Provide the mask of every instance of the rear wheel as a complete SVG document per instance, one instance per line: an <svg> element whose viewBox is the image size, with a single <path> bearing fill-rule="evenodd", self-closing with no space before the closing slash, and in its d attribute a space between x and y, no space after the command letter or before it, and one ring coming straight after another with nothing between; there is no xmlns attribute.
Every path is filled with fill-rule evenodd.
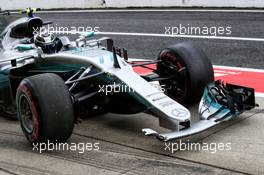
<svg viewBox="0 0 264 175"><path fill-rule="evenodd" d="M69 92L64 82L58 75L54 74L46 73L48 74L41 74L25 78L20 84L17 90L16 99L17 108L19 120L24 134L30 143L51 141L52 142L62 142L67 140L71 135L73 130L74 124L74 113L73 106Z"/></svg>
<svg viewBox="0 0 264 175"><path fill-rule="evenodd" d="M188 43L181 43L168 47L161 51L159 55L158 59L163 61L157 65L157 72L162 76L171 76L175 75L174 77L167 80L160 81L161 86L163 86L166 94L177 101L182 104L191 104L195 103L199 101L203 93L204 89L206 85L214 80L214 76L212 64L202 50L196 48Z"/></svg>

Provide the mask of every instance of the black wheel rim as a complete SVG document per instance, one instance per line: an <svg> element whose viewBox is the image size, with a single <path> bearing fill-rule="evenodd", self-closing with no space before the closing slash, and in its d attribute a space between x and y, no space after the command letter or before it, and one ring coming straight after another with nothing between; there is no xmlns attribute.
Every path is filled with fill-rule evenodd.
<svg viewBox="0 0 264 175"><path fill-rule="evenodd" d="M172 63L176 68L176 69L180 71L183 70L184 72L182 75L172 79L168 80L160 81L161 86L162 85L165 85L166 89L165 93L169 95L170 96L172 95L178 102L182 102L186 99L188 88L188 78L186 70L186 66L182 61L177 58L177 56L170 52L168 52L163 55L159 58L163 61ZM167 68L158 66L158 70L159 68L162 72L162 69L167 70L165 69Z"/></svg>
<svg viewBox="0 0 264 175"><path fill-rule="evenodd" d="M186 97L187 91L186 93L187 89L187 83L185 78L186 78L183 74L182 77L178 77L168 80L162 81L161 84L164 84L167 88L166 93L171 94L175 97L177 101L183 101Z"/></svg>
<svg viewBox="0 0 264 175"><path fill-rule="evenodd" d="M19 100L19 113L21 121L21 125L22 124L24 129L25 129L27 133L32 133L34 130L34 125L35 121L34 113L32 111L31 103L29 98L27 96L23 95L22 94Z"/></svg>

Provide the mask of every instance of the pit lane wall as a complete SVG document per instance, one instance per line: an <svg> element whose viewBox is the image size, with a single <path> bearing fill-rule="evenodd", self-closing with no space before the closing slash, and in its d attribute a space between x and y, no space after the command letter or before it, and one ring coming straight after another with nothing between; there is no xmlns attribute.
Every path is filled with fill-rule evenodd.
<svg viewBox="0 0 264 175"><path fill-rule="evenodd" d="M62 9L85 8L117 8L138 7L196 7L225 7L248 8L264 8L264 0L27 0L23 1L19 0L0 0L0 6L2 10L10 10L23 9L29 7L36 7L46 9Z"/></svg>
<svg viewBox="0 0 264 175"><path fill-rule="evenodd" d="M105 5L104 0L0 0L0 8L3 10L11 10L24 9L30 7L40 8L45 9L65 9L84 8L101 8L105 7Z"/></svg>
<svg viewBox="0 0 264 175"><path fill-rule="evenodd" d="M264 0L126 0L106 0L106 6L109 7L117 7L121 8L130 7L227 7L246 8L253 8L251 7L258 8L263 8L264 6Z"/></svg>

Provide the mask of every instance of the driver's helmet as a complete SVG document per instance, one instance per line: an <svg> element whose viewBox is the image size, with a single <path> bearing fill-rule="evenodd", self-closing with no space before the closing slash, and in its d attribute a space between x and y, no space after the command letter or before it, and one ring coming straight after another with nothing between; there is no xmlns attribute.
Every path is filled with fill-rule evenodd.
<svg viewBox="0 0 264 175"><path fill-rule="evenodd" d="M56 39L56 36L54 34L46 32L44 33L41 32L34 36L34 40L35 44L37 47L41 47L44 53L49 54L56 53L58 50L58 43Z"/></svg>

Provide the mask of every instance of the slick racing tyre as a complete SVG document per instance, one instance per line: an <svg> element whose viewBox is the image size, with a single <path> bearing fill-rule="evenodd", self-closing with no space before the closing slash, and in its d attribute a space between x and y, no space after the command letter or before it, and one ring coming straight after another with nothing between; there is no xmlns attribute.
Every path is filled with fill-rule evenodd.
<svg viewBox="0 0 264 175"><path fill-rule="evenodd" d="M161 51L157 59L163 61L157 64L157 72L162 76L171 76L175 75L174 78L159 81L160 85L165 89L165 93L170 97L174 99L180 103L184 105L189 105L198 102L201 98L203 94L205 86L210 82L214 81L214 74L212 64L203 51L196 48L188 43L181 43L168 47Z"/></svg>
<svg viewBox="0 0 264 175"><path fill-rule="evenodd" d="M71 135L73 130L74 124L74 111L73 106L69 92L63 80L56 74L47 73L43 74L36 75L23 79L19 86L17 90L16 98L16 102L18 114L18 118L24 134L30 143L41 142L63 142L67 140Z"/></svg>

